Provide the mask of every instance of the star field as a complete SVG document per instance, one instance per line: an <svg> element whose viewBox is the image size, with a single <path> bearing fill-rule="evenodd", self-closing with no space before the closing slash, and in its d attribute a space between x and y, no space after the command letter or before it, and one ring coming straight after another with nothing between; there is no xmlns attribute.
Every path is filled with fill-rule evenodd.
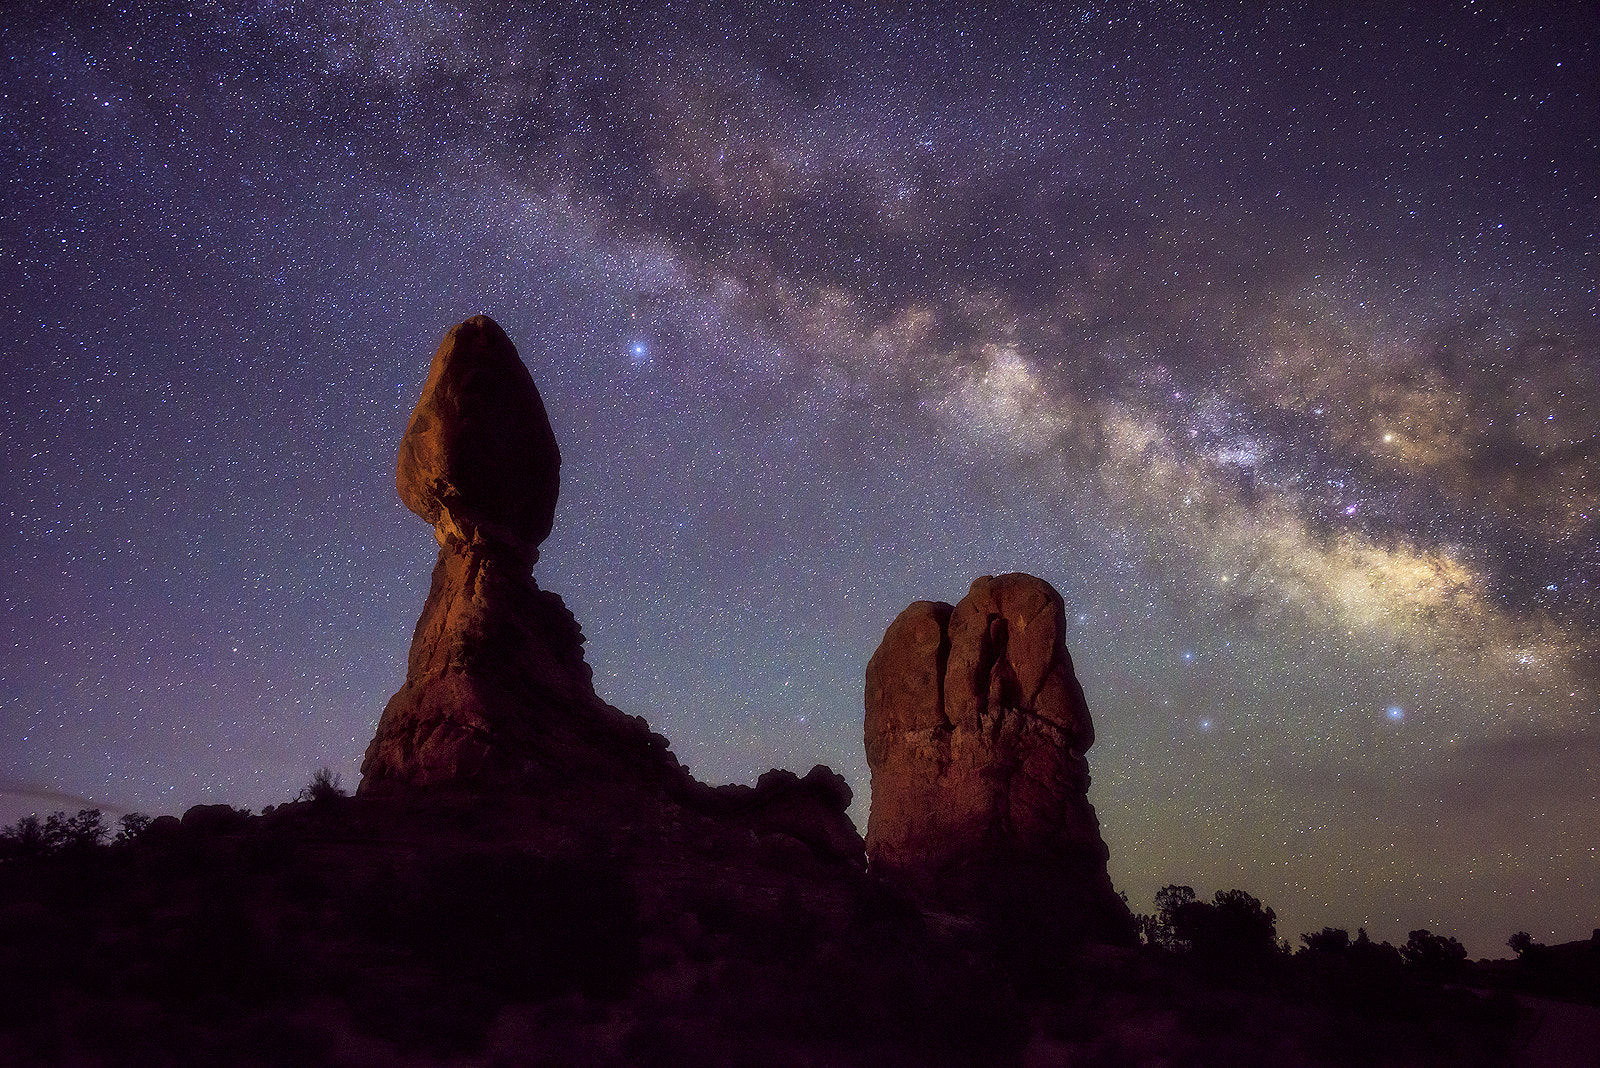
<svg viewBox="0 0 1600 1068"><path fill-rule="evenodd" d="M24 5L0 27L0 322L11 345L0 413L5 564L0 566L0 818L81 805L172 813L205 800L257 807L292 796L322 764L353 780L383 704L400 683L435 544L393 492L394 451L442 332L480 311L503 324L538 382L564 455L560 507L534 576L574 609L602 697L650 721L703 780L748 782L768 768L828 763L851 779L862 826L870 791L861 741L863 668L888 624L912 599L958 600L976 575L1028 570L1061 590L1098 741L1088 755L1114 882L1143 910L1164 883L1248 890L1279 911L1281 937L1335 925L1398 941L1425 926L1495 957L1519 928L1548 943L1587 936L1600 918L1600 344L1600 21L1580 7L1471 3L1247 9L1157 2L1006 7L979 14L913 8L515 5L418 0L316 4Z"/></svg>

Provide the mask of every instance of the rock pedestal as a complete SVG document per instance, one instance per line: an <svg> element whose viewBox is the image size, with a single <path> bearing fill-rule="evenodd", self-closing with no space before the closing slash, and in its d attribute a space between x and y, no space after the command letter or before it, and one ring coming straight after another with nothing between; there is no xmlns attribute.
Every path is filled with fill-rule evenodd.
<svg viewBox="0 0 1600 1068"><path fill-rule="evenodd" d="M1124 941L1130 918L1106 874L1107 851L1087 791L1090 783L1085 753L1094 740L1090 715L1064 642L1065 616L1062 598L1049 584L1028 574L978 578L960 604L917 601L896 617L867 667L865 741L873 787L866 848L872 868L920 895L955 906L994 904L999 893L1056 917L1063 932Z"/></svg>

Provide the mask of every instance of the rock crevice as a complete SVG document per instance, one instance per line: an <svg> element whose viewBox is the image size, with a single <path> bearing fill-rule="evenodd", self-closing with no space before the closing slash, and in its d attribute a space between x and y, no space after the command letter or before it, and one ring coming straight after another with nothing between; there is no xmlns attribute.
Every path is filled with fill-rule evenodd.
<svg viewBox="0 0 1600 1068"><path fill-rule="evenodd" d="M1106 869L1108 854L1087 792L1090 782L1085 753L1094 740L1092 721L1064 641L1065 615L1062 598L1049 584L1031 575L1015 574L977 579L957 606L919 600L893 621L867 668L865 742L873 781L866 849L873 869L925 896L960 906L984 899L998 878L1030 888L1039 904L1049 903L1066 925L1089 937L1123 938L1130 919L1113 890Z"/></svg>

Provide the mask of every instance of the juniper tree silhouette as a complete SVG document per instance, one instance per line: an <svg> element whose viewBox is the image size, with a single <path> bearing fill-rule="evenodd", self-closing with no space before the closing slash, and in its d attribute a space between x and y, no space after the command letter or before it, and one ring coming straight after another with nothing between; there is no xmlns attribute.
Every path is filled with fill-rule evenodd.
<svg viewBox="0 0 1600 1068"><path fill-rule="evenodd" d="M1304 945L1304 951L1342 954L1351 946L1348 930L1326 927L1318 932L1301 934L1300 938Z"/></svg>
<svg viewBox="0 0 1600 1068"><path fill-rule="evenodd" d="M1169 949L1190 951L1200 958L1217 963L1239 963L1268 957L1278 951L1275 912L1249 893L1238 889L1218 891L1211 902L1199 901L1192 887L1169 885L1156 894L1157 911L1150 941Z"/></svg>
<svg viewBox="0 0 1600 1068"><path fill-rule="evenodd" d="M1527 931L1518 931L1509 937L1506 944L1521 958L1531 950L1537 947L1542 948Z"/></svg>
<svg viewBox="0 0 1600 1068"><path fill-rule="evenodd" d="M1410 931L1407 943L1399 952L1407 965L1432 974L1441 975L1456 971L1467 960L1468 954L1464 946L1455 938L1433 934L1425 929Z"/></svg>
<svg viewBox="0 0 1600 1068"><path fill-rule="evenodd" d="M41 821L37 815L29 815L0 830L0 859L53 856L69 853L83 853L101 844L108 834L101 811L97 809L84 809L71 816L62 811L57 811Z"/></svg>
<svg viewBox="0 0 1600 1068"><path fill-rule="evenodd" d="M322 767L315 772L311 783L300 792L297 799L324 806L339 798L347 796L347 792L342 785L342 776L327 767Z"/></svg>

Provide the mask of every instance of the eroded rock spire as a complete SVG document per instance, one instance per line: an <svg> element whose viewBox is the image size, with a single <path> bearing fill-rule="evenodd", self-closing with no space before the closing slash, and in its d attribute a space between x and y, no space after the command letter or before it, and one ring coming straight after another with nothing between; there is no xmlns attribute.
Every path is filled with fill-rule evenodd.
<svg viewBox="0 0 1600 1068"><path fill-rule="evenodd" d="M365 757L359 793L372 794L419 787L523 788L549 781L589 780L676 783L685 777L663 740L641 719L625 715L597 698L582 650L582 630L557 595L537 588L529 570L551 528L558 491L560 456L540 395L510 339L493 319L479 315L452 328L437 351L398 452L397 489L406 506L431 524L440 547L428 598L412 640L405 684L387 704Z"/></svg>
<svg viewBox="0 0 1600 1068"><path fill-rule="evenodd" d="M873 783L866 849L873 869L921 894L954 905L995 903L997 893L1008 897L1007 907L1037 911L1039 923L1056 925L1058 935L1124 940L1131 930L1129 913L1114 892L1106 868L1108 854L1088 792L1089 776L1085 753L1094 740L1090 714L1064 642L1065 616L1062 598L1047 582L1024 573L976 579L960 604L916 601L894 620L866 669L865 745Z"/></svg>

